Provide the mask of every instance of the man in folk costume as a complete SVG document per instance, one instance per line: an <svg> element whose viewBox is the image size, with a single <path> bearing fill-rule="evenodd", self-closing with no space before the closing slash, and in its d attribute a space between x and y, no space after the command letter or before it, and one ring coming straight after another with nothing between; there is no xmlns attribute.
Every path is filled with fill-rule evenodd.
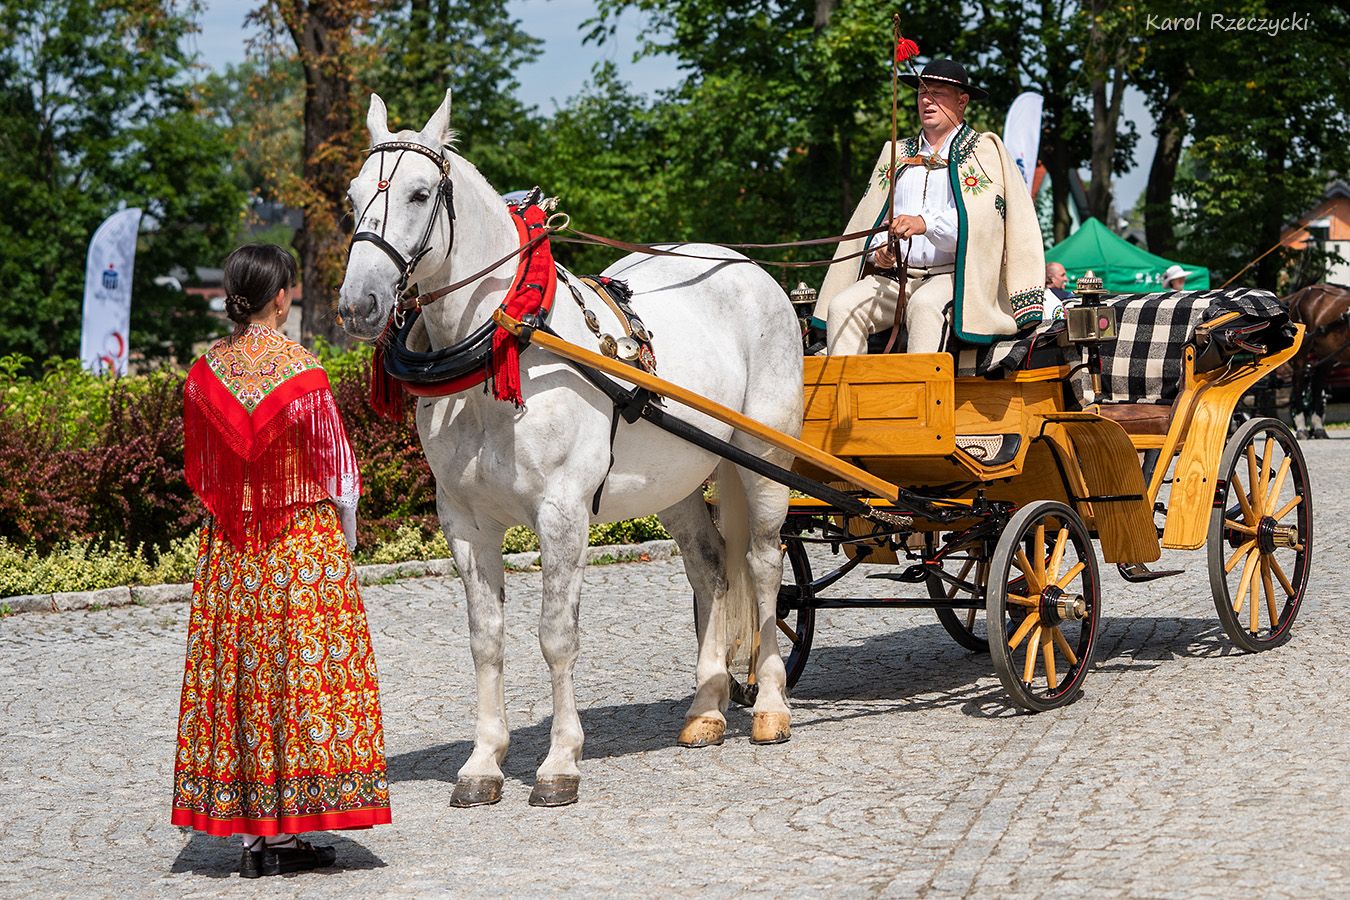
<svg viewBox="0 0 1350 900"><path fill-rule="evenodd" d="M969 100L984 98L988 93L970 83L964 67L948 58L931 61L920 74L901 74L898 78L917 89L921 134L882 151L867 190L845 231L862 231L888 222L890 231L842 243L823 283L815 316L826 321L829 354L865 354L869 335L893 326L905 326L908 352L948 351L950 334L963 343L988 344L1041 322L1044 306L1044 255L1039 223L1022 175L997 134L977 132L964 122ZM898 170L891 210L886 209L892 158Z"/></svg>

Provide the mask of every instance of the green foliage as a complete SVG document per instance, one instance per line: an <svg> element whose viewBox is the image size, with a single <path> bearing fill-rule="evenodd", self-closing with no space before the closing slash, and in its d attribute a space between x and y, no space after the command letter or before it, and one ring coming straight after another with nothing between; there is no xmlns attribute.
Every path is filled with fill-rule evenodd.
<svg viewBox="0 0 1350 900"><path fill-rule="evenodd" d="M396 0L383 6L373 19L380 49L363 78L387 101L391 129L408 128L420 130L449 89L453 90L452 123L458 135L457 150L472 162L501 192L532 186L533 163L526 148L536 127L527 110L514 95L519 85L515 73L521 63L530 58L540 45L510 14L506 0Z"/></svg>
<svg viewBox="0 0 1350 900"><path fill-rule="evenodd" d="M191 580L196 563L197 541L195 536L188 536L174 543L156 565L148 564L143 553L129 551L119 546L101 549L91 544L65 543L49 554L39 553L32 548L21 548L0 537L0 596L98 590L125 585L179 583Z"/></svg>
<svg viewBox="0 0 1350 900"><path fill-rule="evenodd" d="M185 359L204 329L206 310L200 301L154 283L155 277L217 262L233 239L244 194L230 179L222 128L197 112L186 84L191 64L181 45L193 29L190 5L167 0L18 0L0 5L0 167L7 175L0 183L0 283L6 284L0 311L8 326L0 336L0 354L22 352L37 358L77 354L85 269L85 248L102 219L125 204L145 209L133 284L132 345L137 354Z"/></svg>

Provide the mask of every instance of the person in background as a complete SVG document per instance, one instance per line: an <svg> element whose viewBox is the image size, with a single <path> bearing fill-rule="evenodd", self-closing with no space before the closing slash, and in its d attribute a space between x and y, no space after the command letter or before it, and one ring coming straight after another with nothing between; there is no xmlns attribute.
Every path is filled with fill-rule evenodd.
<svg viewBox="0 0 1350 900"><path fill-rule="evenodd" d="M211 516L200 534L180 710L171 821L218 836L242 836L241 876L248 879L333 865L336 851L297 838L299 832L371 827L391 821L375 660L352 557L361 478L324 371L314 355L279 333L290 309L297 268L291 255L279 246L254 244L237 248L224 262L225 309L237 327L193 365L184 388L185 475Z"/></svg>
<svg viewBox="0 0 1350 900"><path fill-rule="evenodd" d="M1062 299L1072 296L1067 289L1067 273L1065 267L1057 262L1049 262L1045 268L1045 285L1058 297Z"/></svg>
<svg viewBox="0 0 1350 900"><path fill-rule="evenodd" d="M1166 290L1173 291L1180 291L1185 289L1185 283L1187 278L1194 273L1183 269L1180 265L1173 264L1163 274L1163 283Z"/></svg>

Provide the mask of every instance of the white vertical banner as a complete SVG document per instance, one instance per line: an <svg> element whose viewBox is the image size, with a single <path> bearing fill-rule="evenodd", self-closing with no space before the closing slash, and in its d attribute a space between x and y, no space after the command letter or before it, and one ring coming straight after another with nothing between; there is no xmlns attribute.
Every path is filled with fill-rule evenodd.
<svg viewBox="0 0 1350 900"><path fill-rule="evenodd" d="M1043 102L1042 96L1034 92L1024 92L1018 95L1009 109L1005 123L1003 142L1022 174L1030 192L1038 158Z"/></svg>
<svg viewBox="0 0 1350 900"><path fill-rule="evenodd" d="M88 249L81 344L81 359L85 368L96 373L124 375L127 367L132 277L137 236L142 212L140 208L128 208L109 216L95 232Z"/></svg>

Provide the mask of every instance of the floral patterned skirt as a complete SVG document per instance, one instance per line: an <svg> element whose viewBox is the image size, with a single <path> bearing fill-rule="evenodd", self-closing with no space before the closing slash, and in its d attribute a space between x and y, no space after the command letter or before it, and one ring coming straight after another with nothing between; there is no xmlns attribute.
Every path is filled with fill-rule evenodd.
<svg viewBox="0 0 1350 900"><path fill-rule="evenodd" d="M202 530L191 612L178 733L172 823L223 836L239 832L265 835L364 827L391 822L376 668L356 574L335 507L326 502L300 509L288 529L256 554L239 550L210 524Z"/></svg>

